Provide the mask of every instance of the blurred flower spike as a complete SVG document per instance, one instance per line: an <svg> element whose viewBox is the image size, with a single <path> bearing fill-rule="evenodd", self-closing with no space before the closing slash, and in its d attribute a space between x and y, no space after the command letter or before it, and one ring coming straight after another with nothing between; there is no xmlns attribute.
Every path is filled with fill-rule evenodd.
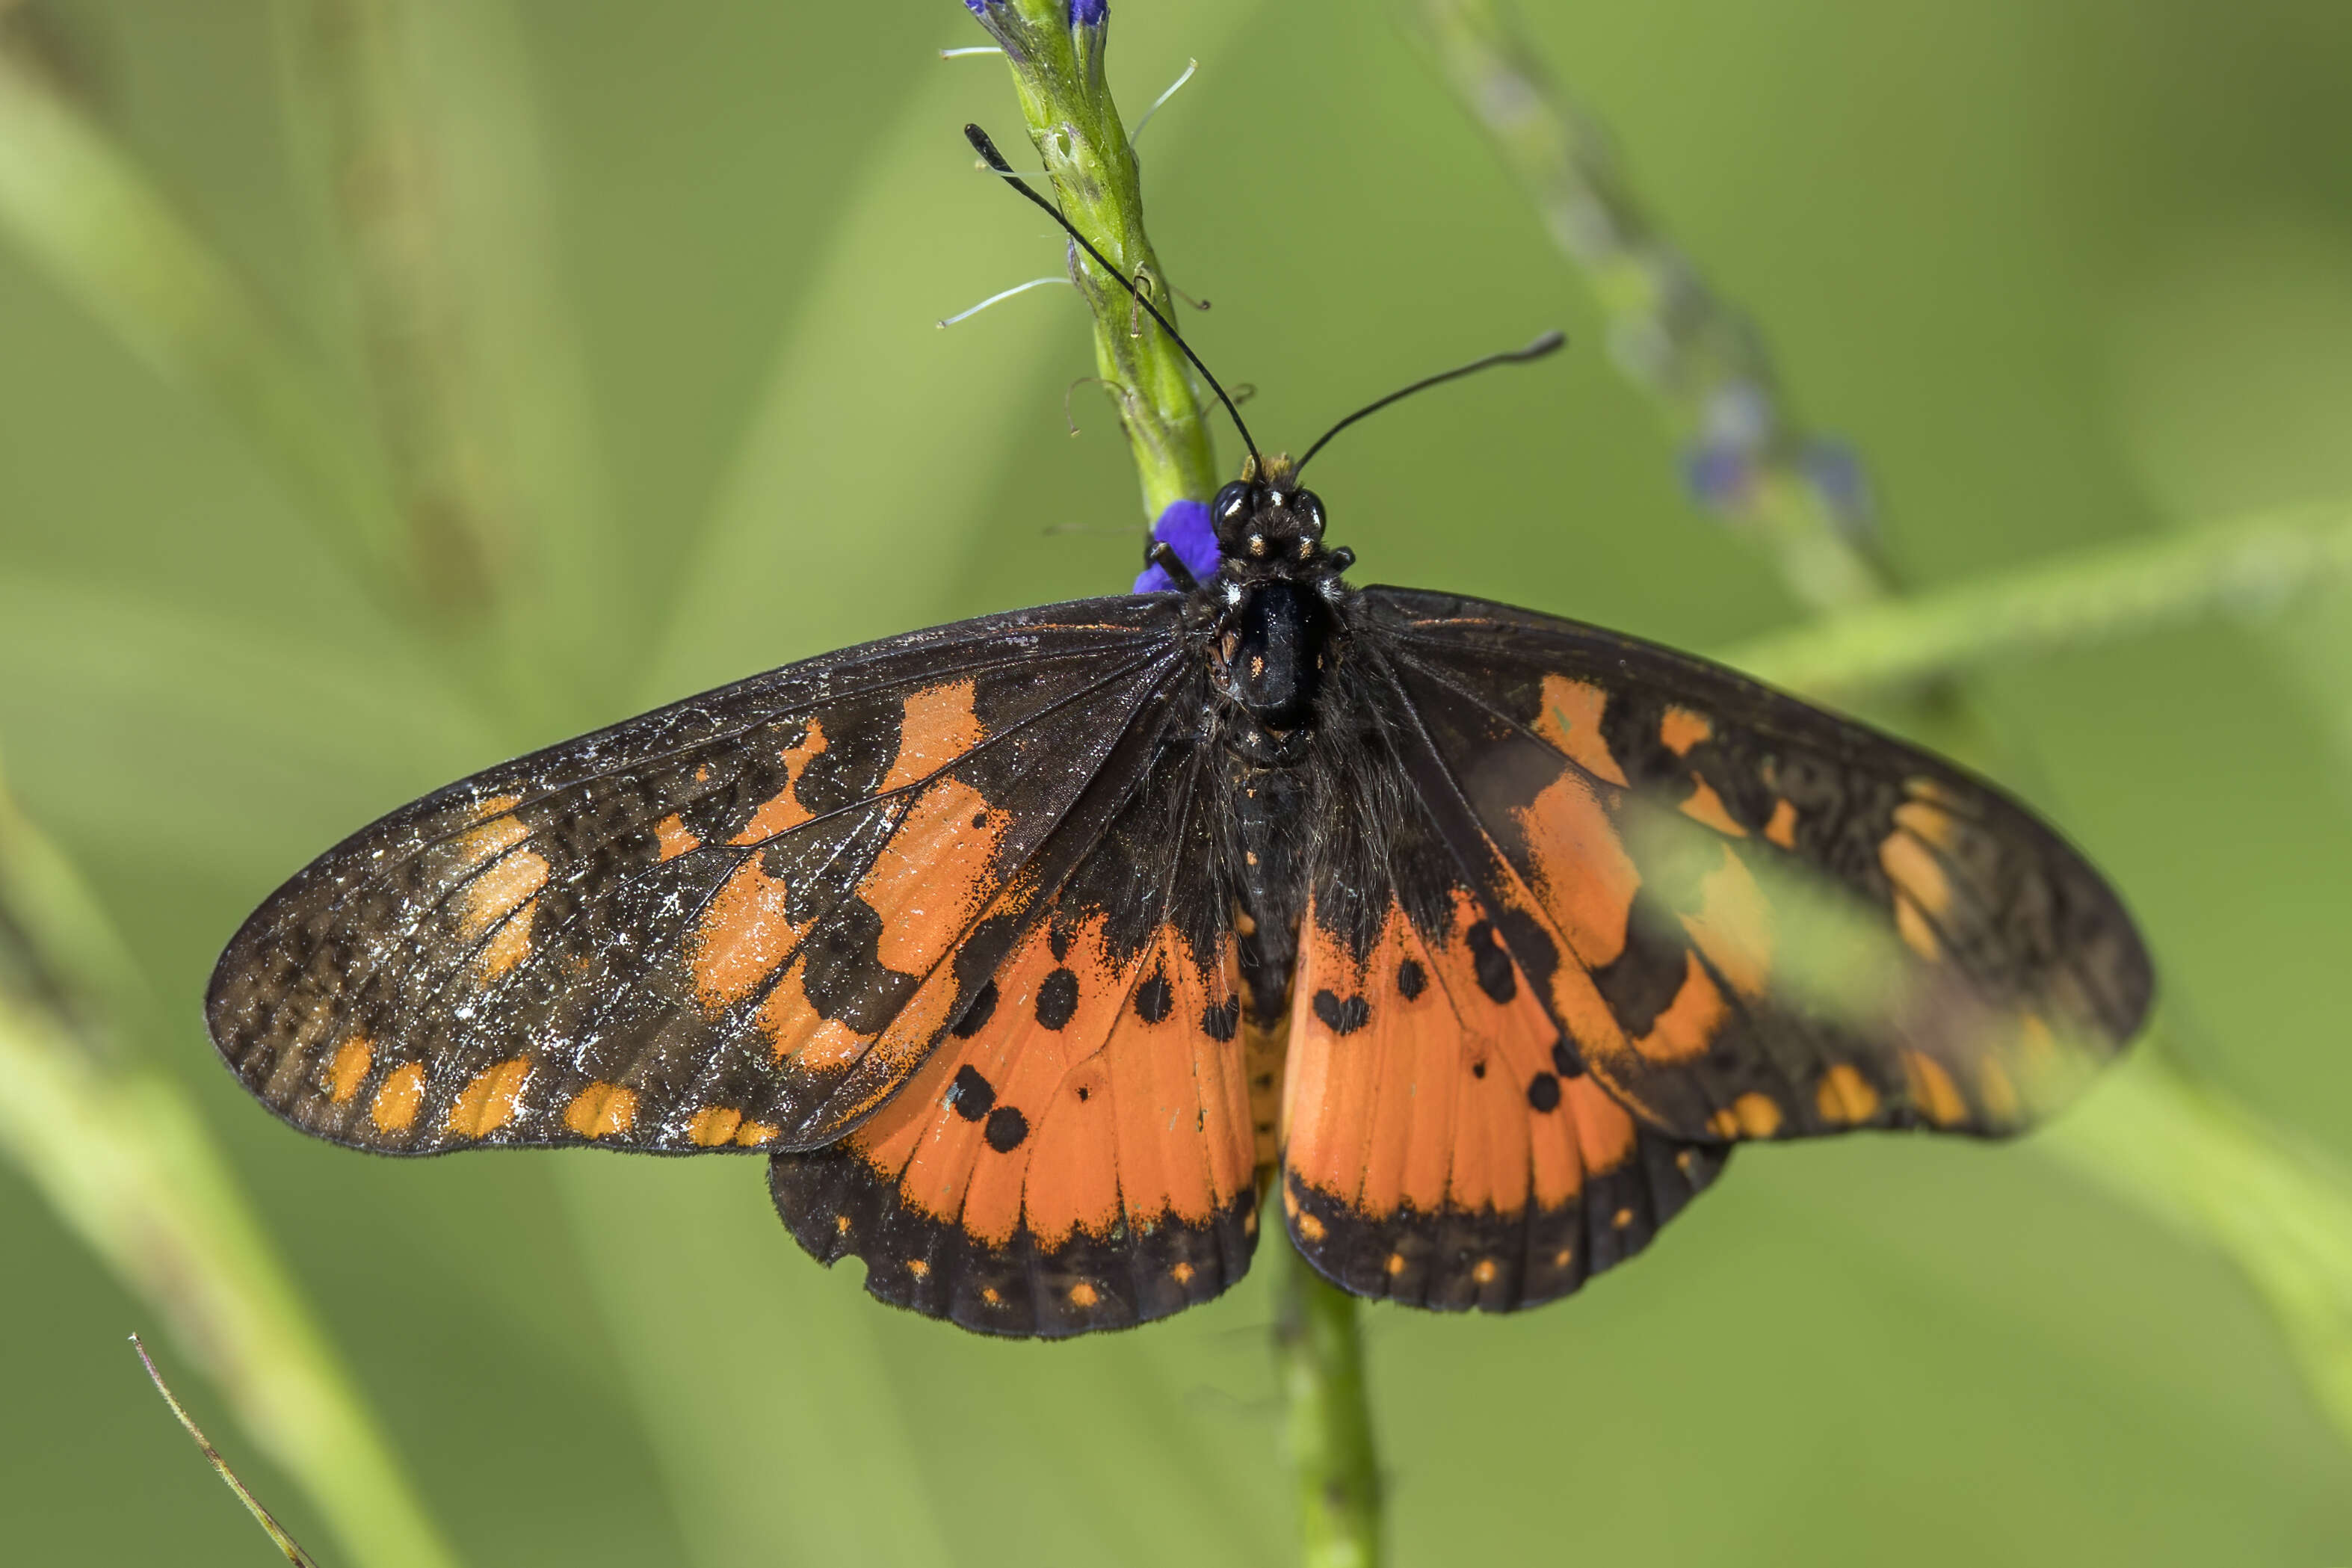
<svg viewBox="0 0 2352 1568"><path fill-rule="evenodd" d="M1206 582L1217 571L1221 559L1207 504L1184 498L1168 505L1152 526L1151 540L1171 544L1180 560L1198 581ZM1175 590L1177 584L1160 565L1150 564L1136 579L1132 590L1138 594Z"/></svg>
<svg viewBox="0 0 2352 1568"><path fill-rule="evenodd" d="M1685 482L1693 500L1731 521L1752 521L1769 503L1767 486L1799 485L1829 524L1849 540L1863 541L1869 532L1872 517L1871 496L1859 459L1849 446L1832 439L1792 435L1782 423L1771 387L1752 379L1734 376L1707 391L1699 405L1700 436L1682 459Z"/></svg>

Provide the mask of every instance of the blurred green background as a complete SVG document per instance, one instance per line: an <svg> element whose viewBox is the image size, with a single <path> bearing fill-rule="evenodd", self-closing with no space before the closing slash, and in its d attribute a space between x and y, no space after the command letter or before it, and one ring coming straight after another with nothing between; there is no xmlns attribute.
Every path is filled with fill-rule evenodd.
<svg viewBox="0 0 2352 1568"><path fill-rule="evenodd" d="M142 1045L195 1099L468 1563L1281 1563L1296 1558L1261 1274L1213 1306L1139 1332L1058 1345L992 1343L870 1303L852 1265L818 1269L774 1222L757 1159L649 1162L577 1153L377 1162L300 1139L252 1104L215 1064L198 1012L211 959L248 909L312 854L386 808L518 751L774 664L916 625L1125 586L1139 521L1129 458L1099 392L1064 388L1092 367L1083 309L1041 289L944 332L934 320L1062 261L1043 221L974 172L957 129L971 118L1019 141L1003 62L935 56L983 39L956 2L479 0L446 28L436 68L478 120L442 195L467 226L476 403L452 414L488 453L525 453L499 572L517 607L494 633L419 629L321 541L342 531L203 391L142 361L22 246L0 233L0 752L21 805L76 860L122 931L164 1025ZM1646 199L1773 341L1796 402L1871 462L1893 560L1922 585L2352 487L2352 8L2304 0L1526 3L1550 65L1614 128ZM1862 1139L1752 1152L1640 1262L1540 1313L1465 1321L1372 1308L1366 1323L1398 1563L2352 1563L2352 1460L2235 1273L2037 1149ZM1300 446L1339 412L1419 373L1564 324L1571 355L1416 402L1322 458L1318 483L1366 579L1465 590L1715 649L1797 615L1768 561L1685 501L1674 446L1599 346L1595 310L1478 133L1383 8L1338 0L1124 0L1111 64L1130 119L1194 57L1202 68L1142 140L1154 239L1177 284L1215 302L1191 331L1271 445ZM2322 596L2257 629L2192 628L2006 669L1978 689L2042 763L2036 799L2112 873L2145 921L2196 1069L2314 1143L2352 1156L2352 1067L2342 988L2351 930L2352 610ZM366 370L284 40L293 0L47 0L0 11L278 315L337 395L363 407ZM269 1552L160 1411L121 1337L157 1315L118 1287L13 1169L0 1169L0 1557L256 1564ZM353 1556L188 1373L179 1387L252 1484L324 1562Z"/></svg>

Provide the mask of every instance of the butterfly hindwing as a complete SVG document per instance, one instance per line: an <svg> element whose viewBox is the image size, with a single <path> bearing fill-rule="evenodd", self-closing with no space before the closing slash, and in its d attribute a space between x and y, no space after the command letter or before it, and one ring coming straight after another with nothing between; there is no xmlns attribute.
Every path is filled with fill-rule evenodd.
<svg viewBox="0 0 2352 1568"><path fill-rule="evenodd" d="M834 1147L773 1156L771 1189L787 1226L819 1258L863 1258L867 1289L881 1299L994 1334L1056 1336L1147 1321L1217 1295L1246 1271L1255 1230L1253 1133L1243 1062L1231 905L1218 878L1215 779L1193 733L1171 734L1126 802L919 1071L887 1104ZM1170 706L1197 714L1201 696L1181 690Z"/></svg>
<svg viewBox="0 0 2352 1568"><path fill-rule="evenodd" d="M1333 795L1318 813L1311 896L1298 931L1283 1104L1283 1200L1289 1231L1305 1257L1349 1291L1433 1309L1507 1310L1555 1299L1643 1247L1722 1167L1722 1149L1678 1141L1641 1124L1583 1070L1426 807L1406 789L1394 754L1377 733L1387 700L1361 664L1339 675L1334 699L1359 720L1353 741L1335 725L1324 751Z"/></svg>
<svg viewBox="0 0 2352 1568"><path fill-rule="evenodd" d="M305 1131L382 1152L428 1153L486 1144L584 1143L667 1152L806 1146L838 1137L905 1080L1033 920L1036 889L1060 879L1153 754L1138 725L1160 713L1181 663L1167 602L1128 598L989 617L794 665L502 766L402 809L331 850L267 901L228 945L206 1004L214 1040L249 1089Z"/></svg>
<svg viewBox="0 0 2352 1568"><path fill-rule="evenodd" d="M1522 966L1535 974L1580 1062L1646 1124L1689 1140L1802 1136L1874 1126L1927 1126L1994 1135L2017 1130L2062 1100L2137 1027L2152 988L2147 959L2114 895L2073 849L1991 787L1923 752L1689 657L1571 623L1475 601L1381 588L1368 592L1403 722L1398 752Z"/></svg>

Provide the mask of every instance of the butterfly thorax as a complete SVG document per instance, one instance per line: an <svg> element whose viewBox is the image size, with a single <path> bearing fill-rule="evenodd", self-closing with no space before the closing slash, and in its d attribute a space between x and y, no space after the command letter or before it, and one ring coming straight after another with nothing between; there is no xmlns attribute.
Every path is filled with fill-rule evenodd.
<svg viewBox="0 0 2352 1568"><path fill-rule="evenodd" d="M1224 736L1228 745L1253 762L1279 766L1304 759L1306 731L1313 725L1318 692L1343 639L1344 573L1353 563L1352 551L1325 548L1323 505L1314 492L1295 487L1287 463L1277 458L1260 477L1240 479L1220 490L1211 509L1221 558L1218 571L1201 591L1200 614L1214 622L1209 643L1211 682L1234 711Z"/></svg>

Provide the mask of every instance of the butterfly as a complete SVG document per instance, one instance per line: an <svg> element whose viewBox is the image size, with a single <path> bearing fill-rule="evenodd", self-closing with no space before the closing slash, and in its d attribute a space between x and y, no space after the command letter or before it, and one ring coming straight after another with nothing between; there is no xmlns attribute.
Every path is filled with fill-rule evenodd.
<svg viewBox="0 0 2352 1568"><path fill-rule="evenodd" d="M211 1037L247 1089L301 1131L354 1148L405 1156L514 1145L761 1155L783 1224L821 1261L857 1256L877 1299L990 1334L1050 1337L1140 1324L1218 1296L1248 1268L1269 1191L1292 1244L1345 1290L1429 1309L1509 1310L1553 1300L1641 1249L1749 1142L1896 1127L2005 1136L2060 1105L2139 1027L2154 984L2148 956L2114 891L2058 835L1990 784L1927 752L1685 653L1552 616L1440 593L1358 584L1296 462L1257 456L1126 595L983 616L799 662L486 771L394 812L325 853L268 900L227 944L207 992Z"/></svg>

